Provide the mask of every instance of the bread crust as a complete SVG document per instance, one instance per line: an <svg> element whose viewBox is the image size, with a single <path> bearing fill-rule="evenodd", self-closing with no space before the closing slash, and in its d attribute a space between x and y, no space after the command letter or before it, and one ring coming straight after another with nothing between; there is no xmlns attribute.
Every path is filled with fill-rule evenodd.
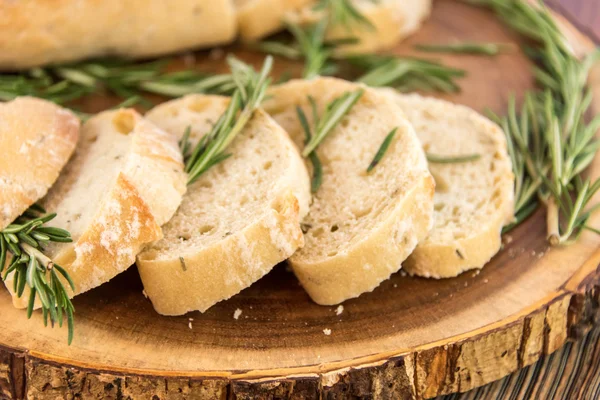
<svg viewBox="0 0 600 400"><path fill-rule="evenodd" d="M30 97L20 97L6 103L0 103L0 147L4 155L0 159L0 230L5 228L29 207L43 197L73 153L79 136L80 121L72 112L47 101Z"/></svg>
<svg viewBox="0 0 600 400"><path fill-rule="evenodd" d="M487 173L493 177L493 185L478 190L488 190L487 196L493 203L493 213L479 217L478 221L471 231L464 233L464 223L454 221L454 229L462 231L460 237L443 240L434 237L436 227L431 233L433 240L429 238L420 243L405 264L404 268L409 274L434 278L445 278L454 277L468 270L481 268L500 250L502 227L514 219L514 177L509 156L507 152L505 136L500 127L468 107L433 98L413 94L407 95L399 93L391 89L377 89L381 92L392 97L406 112L407 117L411 120L411 114L424 110L428 117L427 124L434 119L442 121L444 126L449 127L461 120L467 132L459 138L462 147L469 148L467 141L491 143L487 147L480 145L481 149L487 149L490 154L480 154L481 158L474 166L479 174ZM450 193L468 193L469 187L460 187L461 183L468 183L469 178L465 175L462 180L447 182L452 185L460 185ZM428 137L427 142L441 142L448 131L433 129L434 137ZM436 170L450 170L456 167L451 164L440 164L435 166ZM488 170L487 160L493 160L494 170ZM417 121L413 121L419 137ZM470 216L476 215L475 211Z"/></svg>
<svg viewBox="0 0 600 400"><path fill-rule="evenodd" d="M331 40L355 37L359 39L359 43L346 45L337 51L341 54L348 54L367 53L390 49L403 39L413 33L420 27L423 20L430 14L431 6L431 0L413 0L409 1L381 0L377 2L361 1L355 1L357 7L366 18L373 25L374 29L361 25L355 25L349 29L345 26L339 25L328 28L327 38ZM286 18L289 22L303 25L315 23L322 17L321 13L315 12L311 4L298 11L290 11L286 14Z"/></svg>
<svg viewBox="0 0 600 400"><path fill-rule="evenodd" d="M203 248L192 255L180 258L176 253L169 259L156 260L151 253L142 253L138 258L137 264L144 286L145 293L150 299L156 311L163 315L182 315L190 311L198 310L203 312L218 302L230 298L261 278L277 264L289 257L289 253L277 244L282 240L294 248L301 247L304 242L299 223L299 210L298 199L289 191L277 201L278 207L273 209L259 221L225 238L216 245ZM252 255L247 257L248 243L252 243ZM280 240L274 241L274 236Z"/></svg>
<svg viewBox="0 0 600 400"><path fill-rule="evenodd" d="M113 124L123 124L127 131L122 134L133 135L126 156L114 181L106 192L101 193L101 198L97 209L87 211L93 214L81 234L68 244L52 244L48 253L54 262L60 265L68 271L75 284L75 290L68 293L72 297L105 283L134 264L137 254L148 244L162 238L160 223L168 220L176 210L186 189L186 176L183 170L182 158L175 139L140 116L134 109L122 109L100 113L88 120L83 128L81 146L93 146L99 136L114 128ZM43 202L52 211L56 210L74 185L85 184L78 181L83 177L77 170L78 163L85 162L83 153L78 152ZM7 278L6 285L12 293L14 307L23 308L27 306L27 292L19 299L12 292L12 275ZM62 227L64 216L59 215L54 222L58 227Z"/></svg>
<svg viewBox="0 0 600 400"><path fill-rule="evenodd" d="M91 57L108 56L120 56L132 58L149 57L185 50L229 43L235 39L237 27L233 0L180 0L176 1L158 0L132 0L122 1L88 0L84 1L72 0L0 0L0 70L20 69L49 64L73 61Z"/></svg>
<svg viewBox="0 0 600 400"><path fill-rule="evenodd" d="M314 0L248 0L241 2L237 9L237 16L240 38L244 41L254 41L263 38L282 29L285 15L290 12L297 10L314 2Z"/></svg>

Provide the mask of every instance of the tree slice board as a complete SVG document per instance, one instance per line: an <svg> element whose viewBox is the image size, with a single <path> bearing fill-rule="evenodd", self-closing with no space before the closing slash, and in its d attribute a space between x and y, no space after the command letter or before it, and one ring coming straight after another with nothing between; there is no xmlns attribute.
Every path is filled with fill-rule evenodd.
<svg viewBox="0 0 600 400"><path fill-rule="evenodd" d="M302 398L430 398L444 393L463 392L500 378L560 348L568 338L588 329L598 318L600 238L586 232L574 246L548 249L545 236L545 214L540 210L517 229L504 237L505 248L480 272L468 272L453 280L428 280L396 274L371 293L343 303L343 310L313 304L285 265L281 265L257 284L203 314L193 313L180 317L157 316L143 292L135 267L104 286L76 298L76 328L74 344L67 346L65 329L42 329L39 313L28 321L23 311L12 308L8 292L0 291L0 397L24 398L209 399ZM462 93L441 96L481 111L486 107L503 114L511 92L519 97L534 84L528 60L516 47L514 51L494 57L456 55L438 57L448 64L466 69L469 76L461 81ZM520 39L498 22L492 13L450 0L439 0L423 29L396 49L397 54L412 54L413 43L448 41L452 39L519 43ZM222 70L223 64L215 51L194 56L202 67ZM592 44L572 27L565 26L577 52L586 52ZM95 112L115 103L115 98L95 98L82 104L84 111ZM600 101L600 71L594 70L590 84ZM241 58L260 64L262 56L240 51ZM600 176L600 158L589 170L592 176ZM279 61L280 71L291 65ZM599 217L591 223L600 226Z"/></svg>

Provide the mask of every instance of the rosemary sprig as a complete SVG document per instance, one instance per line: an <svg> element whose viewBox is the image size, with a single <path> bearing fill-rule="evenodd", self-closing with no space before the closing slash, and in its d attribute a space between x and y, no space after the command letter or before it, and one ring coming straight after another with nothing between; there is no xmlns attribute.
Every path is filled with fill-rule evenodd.
<svg viewBox="0 0 600 400"><path fill-rule="evenodd" d="M186 161L185 169L188 174L188 184L195 182L200 176L210 168L229 157L225 150L250 119L263 100L270 81L268 77L273 63L272 57L268 56L265 60L261 72L257 73L248 65L232 57L227 58L231 69L231 75L236 87L229 104L226 110L217 121L210 132L204 136L196 145ZM184 135L182 150L188 150L189 128Z"/></svg>
<svg viewBox="0 0 600 400"><path fill-rule="evenodd" d="M208 93L230 95L235 86L230 75L214 75L201 73L191 70L187 70L169 73L164 71L169 60L162 60L143 63L139 63L123 60L106 59L42 68L35 68L21 73L0 75L0 100L10 100L19 96L29 95L43 98L60 104L64 104L99 91L106 91L129 101L129 106L139 103L145 106L153 105L142 94L156 94L169 97L177 97L192 93Z"/></svg>
<svg viewBox="0 0 600 400"><path fill-rule="evenodd" d="M358 101L364 92L364 89L358 89L352 92L347 92L336 98L332 102L328 104L323 114L315 119L314 124L314 134L311 135L311 139L306 145L302 153L303 156L306 157L317 148L317 147Z"/></svg>
<svg viewBox="0 0 600 400"><path fill-rule="evenodd" d="M384 140L380 146L376 154L366 170L367 173L370 173L379 163L387 151L396 133L398 128L396 127L389 132Z"/></svg>
<svg viewBox="0 0 600 400"><path fill-rule="evenodd" d="M481 154L472 154L456 156L447 156L437 155L429 153L426 153L426 157L428 162L432 163L441 164L450 164L463 163L475 161L481 158Z"/></svg>
<svg viewBox="0 0 600 400"><path fill-rule="evenodd" d="M371 30L375 29L374 25L358 10L351 0L319 0L317 4L313 7L313 10L325 12L328 20L332 26L339 25L345 27L345 29L350 30L355 26L359 26L365 27ZM370 0L374 2L376 0Z"/></svg>
<svg viewBox="0 0 600 400"><path fill-rule="evenodd" d="M313 166L313 176L311 182L311 190L314 194L318 190L322 182L322 166L315 150L325 138L337 125L358 101L364 92L363 88L355 91L345 93L336 98L327 105L322 115L318 114L316 102L309 95L308 99L311 106L312 124L311 128L305 113L298 105L296 108L297 114L302 128L305 134L305 147L302 153L303 157L308 157Z"/></svg>
<svg viewBox="0 0 600 400"><path fill-rule="evenodd" d="M8 226L0 232L0 272L4 281L9 274L13 273L13 290L17 297L23 297L26 285L29 290L29 296L27 314L29 319L32 315L36 299L40 300L44 323L47 327L48 318L53 326L56 322L61 327L66 316L68 326L68 343L72 343L74 328L74 308L62 280L63 278L74 291L74 284L69 275L63 268L56 264L43 253L43 246L50 242L72 242L69 232L59 228L48 227L44 225L55 218L56 214L45 214L45 210L39 206L34 205Z"/></svg>
<svg viewBox="0 0 600 400"><path fill-rule="evenodd" d="M600 205L590 205L592 198L600 189L600 179L592 182L583 178L583 173L592 161L600 145L594 136L600 125L600 115L587 124L584 118L591 103L591 95L585 87L590 67L600 59L600 51L596 50L581 61L572 54L566 39L557 27L545 6L541 3L534 6L523 0L477 0L472 3L491 7L504 21L521 34L540 44L538 48L528 51L528 55L539 64L534 70L538 85L544 90L537 92L531 92L526 95L524 105L518 114L514 100L510 100L507 116L494 118L504 128L515 175L515 219L518 224L539 202L546 207L548 240L553 245L568 244L577 239L584 229L597 230L587 224L592 213L599 209Z"/></svg>
<svg viewBox="0 0 600 400"><path fill-rule="evenodd" d="M364 72L356 81L375 87L390 86L402 91L420 90L427 91L457 92L459 88L454 79L465 76L465 70L448 67L435 62L426 60L394 56L369 54L349 57L347 61Z"/></svg>
<svg viewBox="0 0 600 400"><path fill-rule="evenodd" d="M418 44L414 47L418 50L425 52L449 53L462 54L474 54L494 56L499 54L507 49L511 48L511 44L501 43L484 43L462 42L464 43L440 44Z"/></svg>
<svg viewBox="0 0 600 400"><path fill-rule="evenodd" d="M333 54L333 50L334 46L330 45L325 42L325 34L327 29L328 23L327 19L323 19L313 25L303 27L293 24L288 24L287 28L296 41L298 50L304 60L303 78L309 79L319 75L325 75L334 73L337 69L330 60Z"/></svg>

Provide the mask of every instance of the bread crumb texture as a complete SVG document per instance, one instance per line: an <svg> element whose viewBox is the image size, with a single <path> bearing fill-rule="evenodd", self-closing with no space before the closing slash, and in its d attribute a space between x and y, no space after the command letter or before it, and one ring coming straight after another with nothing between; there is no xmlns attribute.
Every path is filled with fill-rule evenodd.
<svg viewBox="0 0 600 400"><path fill-rule="evenodd" d="M317 152L323 168L323 180L318 192L314 194L309 213L303 222L306 244L289 259L296 274L313 299L321 304L334 304L372 290L400 268L402 262L426 235L432 225L433 203L433 180L428 171L426 161L414 131L397 106L389 98L364 87L365 92L358 102L318 147ZM346 92L358 89L358 85L335 78L319 78L309 81L292 81L272 89L264 107L290 135L300 149L304 146L304 135L296 113L296 106L301 106L313 124L308 97L314 98L320 112L335 98ZM397 132L385 155L377 167L368 174L366 170L386 136L395 127Z"/></svg>
<svg viewBox="0 0 600 400"><path fill-rule="evenodd" d="M428 277L451 277L471 268L481 268L501 247L500 235L502 227L513 219L513 188L514 180L510 160L507 153L505 136L500 127L468 107L414 94L404 95L389 89L378 89L393 98L413 125L425 152L444 157L454 157L475 154L481 156L478 160L459 163L429 163L429 168L436 182L434 202L435 216L435 225L428 237L421 242L407 264L406 269L411 273Z"/></svg>

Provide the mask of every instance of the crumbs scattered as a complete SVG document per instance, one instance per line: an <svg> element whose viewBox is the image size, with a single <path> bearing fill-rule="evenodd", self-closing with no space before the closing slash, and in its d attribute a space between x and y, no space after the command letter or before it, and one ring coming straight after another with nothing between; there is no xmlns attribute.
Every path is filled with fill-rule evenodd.
<svg viewBox="0 0 600 400"><path fill-rule="evenodd" d="M344 310L344 309L343 305L339 305L336 310L335 312L338 316L342 314Z"/></svg>
<svg viewBox="0 0 600 400"><path fill-rule="evenodd" d="M506 235L504 239L504 240L506 244L510 244L513 240L513 237L509 235Z"/></svg>
<svg viewBox="0 0 600 400"><path fill-rule="evenodd" d="M397 282L396 284L395 282L393 285L394 288L397 288L398 286Z"/></svg>
<svg viewBox="0 0 600 400"><path fill-rule="evenodd" d="M400 276L404 277L408 276L407 272L403 270L400 270Z"/></svg>
<svg viewBox="0 0 600 400"><path fill-rule="evenodd" d="M464 287L468 287L468 282L465 282L464 285Z"/></svg>
<svg viewBox="0 0 600 400"><path fill-rule="evenodd" d="M479 275L481 271L480 269L477 269L473 272L472 277L475 277Z"/></svg>
<svg viewBox="0 0 600 400"><path fill-rule="evenodd" d="M484 279L483 283L484 282L486 284L490 281L488 279Z"/></svg>
<svg viewBox="0 0 600 400"><path fill-rule="evenodd" d="M189 321L188 326L190 330L193 329L192 323L193 322Z"/></svg>
<svg viewBox="0 0 600 400"><path fill-rule="evenodd" d="M323 329L323 333L327 336L331 335L332 332L331 329Z"/></svg>
<svg viewBox="0 0 600 400"><path fill-rule="evenodd" d="M146 292L144 291L146 290L142 290L142 293L147 300L148 298L148 296Z"/></svg>
<svg viewBox="0 0 600 400"><path fill-rule="evenodd" d="M240 319L239 318L242 314L242 310L238 308L239 309L236 309L233 315L233 318L236 320Z"/></svg>

